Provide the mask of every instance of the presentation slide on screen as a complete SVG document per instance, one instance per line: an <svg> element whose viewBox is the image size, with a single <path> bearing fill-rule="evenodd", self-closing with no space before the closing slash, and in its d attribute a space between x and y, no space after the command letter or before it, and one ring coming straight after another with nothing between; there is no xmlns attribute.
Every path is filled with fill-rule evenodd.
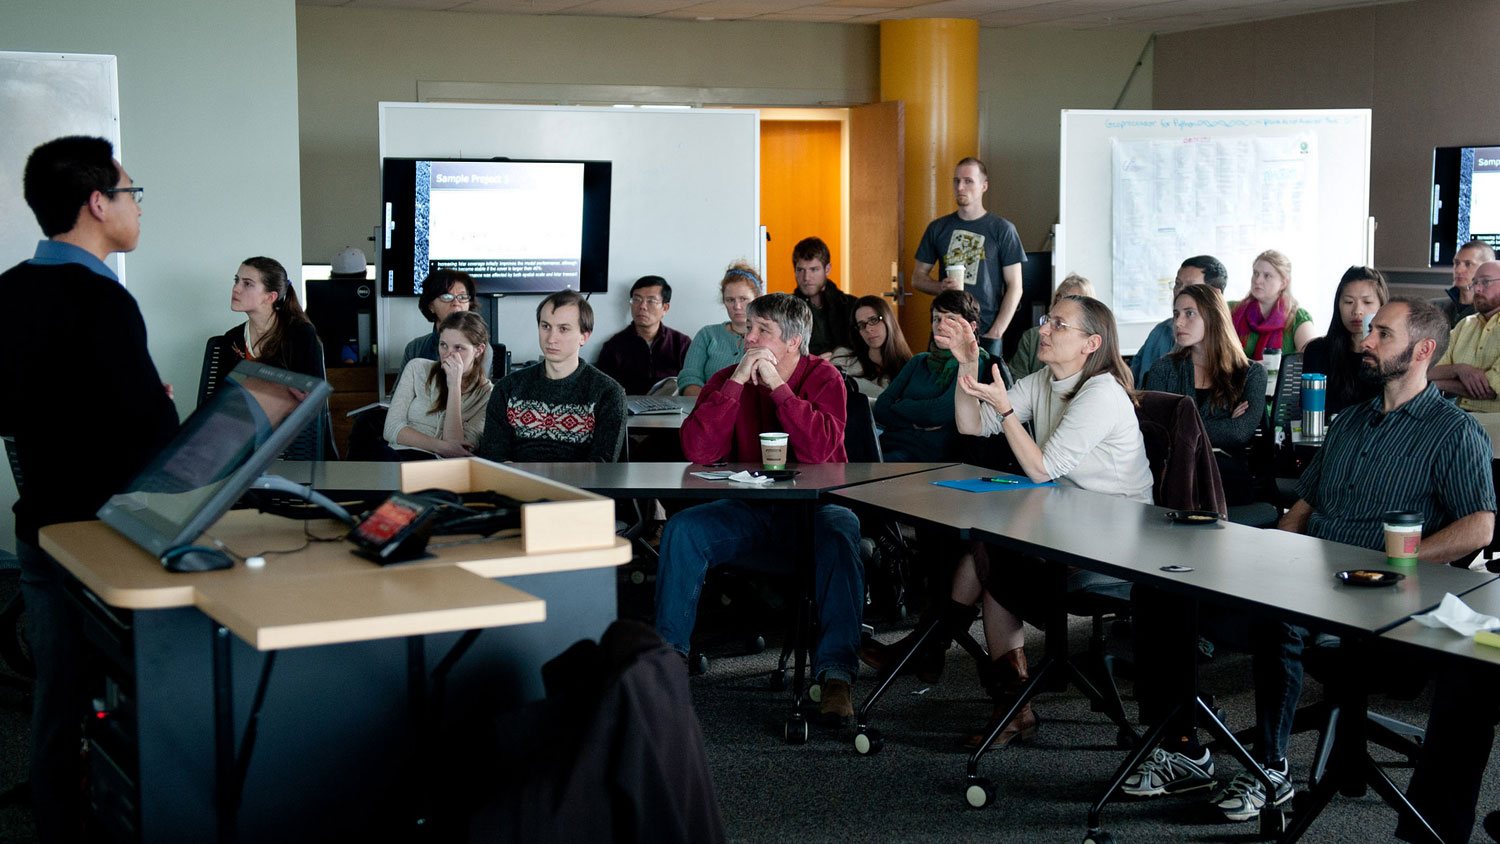
<svg viewBox="0 0 1500 844"><path fill-rule="evenodd" d="M417 256L430 267L462 270L480 279L503 279L541 282L551 289L564 286L578 288L583 230L584 164L551 162L435 162L417 171L418 189L427 188L426 256Z"/></svg>
<svg viewBox="0 0 1500 844"><path fill-rule="evenodd" d="M1500 243L1500 147L1475 148L1468 206L1468 233L1470 238L1479 239L1492 244Z"/></svg>

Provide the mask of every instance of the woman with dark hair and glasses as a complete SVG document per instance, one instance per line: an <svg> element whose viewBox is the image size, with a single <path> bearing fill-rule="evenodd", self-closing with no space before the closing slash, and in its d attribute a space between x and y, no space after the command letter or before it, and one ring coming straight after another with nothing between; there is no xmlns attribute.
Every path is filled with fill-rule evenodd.
<svg viewBox="0 0 1500 844"><path fill-rule="evenodd" d="M842 371L854 377L861 392L872 399L878 398L913 357L892 309L883 297L870 295L857 299L851 318L855 348L840 347L834 351L830 361Z"/></svg>
<svg viewBox="0 0 1500 844"><path fill-rule="evenodd" d="M434 324L434 330L430 333L415 338L406 345L401 365L402 373L412 360L419 359L438 361L440 340L438 327L452 313L475 310L477 306L476 286L473 278L467 273L454 270L440 269L432 271L424 280L418 304L422 314ZM487 346L483 357L488 358Z"/></svg>
<svg viewBox="0 0 1500 844"><path fill-rule="evenodd" d="M1304 349L1303 372L1327 375L1326 412L1330 416L1353 404L1369 400L1380 394L1381 388L1378 383L1365 381L1359 376L1362 354L1360 347L1367 332L1367 321L1390 299L1387 283L1380 271L1364 266L1352 266L1343 275L1335 293L1336 310L1326 336L1312 340Z"/></svg>
<svg viewBox="0 0 1500 844"><path fill-rule="evenodd" d="M231 310L245 314L246 322L229 330L224 336L232 351L241 358L320 378L324 376L322 349L316 330L304 312L284 267L280 262L268 257L252 257L243 261L234 277L231 295Z"/></svg>

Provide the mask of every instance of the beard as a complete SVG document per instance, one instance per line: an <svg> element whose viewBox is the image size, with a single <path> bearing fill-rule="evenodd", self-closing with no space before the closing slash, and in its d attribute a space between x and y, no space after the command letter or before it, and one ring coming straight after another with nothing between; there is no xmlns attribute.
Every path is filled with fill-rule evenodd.
<svg viewBox="0 0 1500 844"><path fill-rule="evenodd" d="M1362 358L1359 370L1360 379L1364 382L1382 386L1405 375L1410 369L1415 343L1411 343L1404 352L1389 360L1373 362L1366 358Z"/></svg>

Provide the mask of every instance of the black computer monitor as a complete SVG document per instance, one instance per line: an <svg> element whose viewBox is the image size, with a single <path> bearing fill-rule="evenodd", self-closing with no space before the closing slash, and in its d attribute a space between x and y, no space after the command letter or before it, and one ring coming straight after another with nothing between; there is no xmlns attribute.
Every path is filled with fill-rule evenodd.
<svg viewBox="0 0 1500 844"><path fill-rule="evenodd" d="M213 395L186 420L174 440L118 494L110 498L97 513L100 519L158 557L191 544L232 506L301 430L313 422L332 389L325 380L246 361L237 364Z"/></svg>

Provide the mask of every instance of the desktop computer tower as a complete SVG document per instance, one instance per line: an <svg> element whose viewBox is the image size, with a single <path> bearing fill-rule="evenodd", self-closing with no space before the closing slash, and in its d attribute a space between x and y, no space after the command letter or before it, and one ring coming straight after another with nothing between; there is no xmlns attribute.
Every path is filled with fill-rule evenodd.
<svg viewBox="0 0 1500 844"><path fill-rule="evenodd" d="M377 340L375 329L376 300L374 282L361 278L333 278L306 281L307 302L306 309L323 343L326 365L330 367L345 365L373 363L373 347Z"/></svg>

